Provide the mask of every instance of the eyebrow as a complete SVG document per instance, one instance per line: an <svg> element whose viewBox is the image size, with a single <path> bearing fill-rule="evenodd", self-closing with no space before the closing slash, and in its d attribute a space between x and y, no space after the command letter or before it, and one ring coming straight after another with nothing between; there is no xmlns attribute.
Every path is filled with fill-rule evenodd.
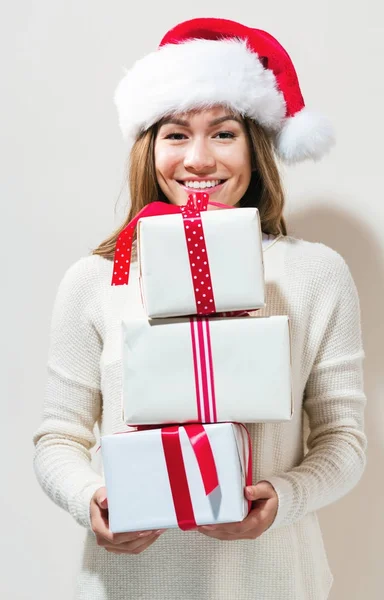
<svg viewBox="0 0 384 600"><path fill-rule="evenodd" d="M179 118L173 117L169 117L161 121L160 127L167 124L172 124L189 127L189 122L185 120ZM233 120L239 123L242 123L241 119L233 115L227 115L220 117L210 121L208 125L212 127L221 123L229 120Z"/></svg>

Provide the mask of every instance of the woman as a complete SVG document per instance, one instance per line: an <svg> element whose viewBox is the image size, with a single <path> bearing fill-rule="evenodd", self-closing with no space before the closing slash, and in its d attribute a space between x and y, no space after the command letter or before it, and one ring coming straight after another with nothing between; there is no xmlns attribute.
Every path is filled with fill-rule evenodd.
<svg viewBox="0 0 384 600"><path fill-rule="evenodd" d="M218 19L196 19L177 26L164 37L159 50L136 64L120 83L115 98L122 130L132 145L129 178L132 205L124 225L90 255L69 268L60 286L53 315L48 383L43 422L35 434L35 469L43 490L88 530L76 598L83 600L161 599L254 600L323 600L328 597L332 580L315 511L345 495L356 485L364 469L366 440L363 429L364 395L362 385L362 351L358 296L348 268L340 255L325 246L287 237L283 214L284 197L275 158L275 150L287 163L322 156L333 140L328 122L306 111L293 65L284 49L267 33ZM242 523L203 527L189 533L176 530L111 534L108 528L108 503L102 475L91 464L90 449L95 445L94 424L98 423L102 435L123 430L120 399L121 379L120 325L124 311L132 317L144 315L133 263L129 286L110 287L117 234L144 205L157 199L182 206L191 190L207 188L214 201L233 206L258 206L262 221L267 303L259 315L289 314L292 326L292 361L295 415L289 423L248 425L253 444L253 484L244 493L253 503L252 510ZM305 411L309 420L308 453L304 452L303 417Z"/></svg>

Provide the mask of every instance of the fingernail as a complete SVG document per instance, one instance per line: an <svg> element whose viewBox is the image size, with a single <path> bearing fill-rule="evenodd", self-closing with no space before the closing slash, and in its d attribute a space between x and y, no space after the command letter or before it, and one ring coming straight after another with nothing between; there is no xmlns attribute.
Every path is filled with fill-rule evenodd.
<svg viewBox="0 0 384 600"><path fill-rule="evenodd" d="M165 532L167 530L163 529L160 529L154 532L156 533L154 534L159 535Z"/></svg>
<svg viewBox="0 0 384 600"><path fill-rule="evenodd" d="M139 536L139 537L143 537L151 535L154 533L151 529L150 531L145 531L140 533Z"/></svg>

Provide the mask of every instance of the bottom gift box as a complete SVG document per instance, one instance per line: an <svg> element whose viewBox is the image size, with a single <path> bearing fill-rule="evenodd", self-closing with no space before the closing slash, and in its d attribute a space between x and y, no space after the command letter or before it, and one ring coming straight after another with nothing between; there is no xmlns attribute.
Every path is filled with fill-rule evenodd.
<svg viewBox="0 0 384 600"><path fill-rule="evenodd" d="M249 436L245 427L239 424L222 423L218 424L174 426L109 435L101 437L101 449L109 511L109 528L114 533L179 527L185 530L201 525L242 521L249 512L249 504L244 495L244 487L251 484L252 478L251 451Z"/></svg>

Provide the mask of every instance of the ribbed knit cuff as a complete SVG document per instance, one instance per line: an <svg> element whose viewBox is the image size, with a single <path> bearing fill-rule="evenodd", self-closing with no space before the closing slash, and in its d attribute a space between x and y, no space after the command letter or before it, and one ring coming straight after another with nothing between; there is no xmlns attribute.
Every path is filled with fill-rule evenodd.
<svg viewBox="0 0 384 600"><path fill-rule="evenodd" d="M105 486L104 479L100 476L99 480L91 483L85 487L79 495L70 502L69 507L69 512L80 525L91 530L90 504L93 494L101 487Z"/></svg>
<svg viewBox="0 0 384 600"><path fill-rule="evenodd" d="M288 480L283 477L277 476L272 476L268 478L263 479L270 483L276 491L278 498L278 510L274 521L267 531L283 526L291 524L290 519L292 506L295 500L294 491L292 484Z"/></svg>

